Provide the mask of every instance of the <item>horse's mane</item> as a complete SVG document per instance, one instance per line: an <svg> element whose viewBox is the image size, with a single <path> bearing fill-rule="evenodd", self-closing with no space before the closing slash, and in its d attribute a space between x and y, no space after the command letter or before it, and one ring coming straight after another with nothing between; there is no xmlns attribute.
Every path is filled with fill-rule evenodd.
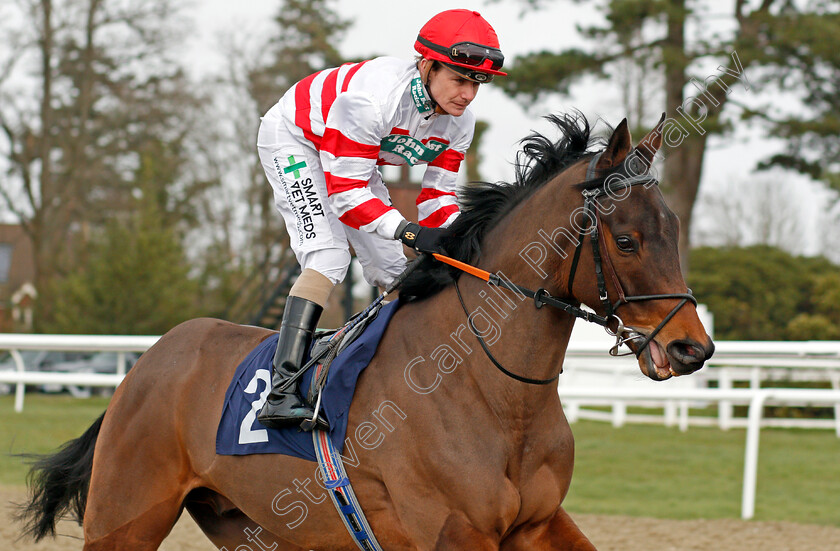
<svg viewBox="0 0 840 551"><path fill-rule="evenodd" d="M515 181L511 183L500 182L494 183L481 182L468 184L459 193L460 214L451 226L451 234L442 244L450 257L466 262L474 260L481 253L481 245L487 231L519 204L559 173L577 161L593 154L589 149L593 145L604 145L601 138L592 138L590 124L582 113L576 111L571 113L544 117L559 129L561 136L555 143L536 131L522 140L523 148L516 156L515 169ZM416 301L432 296L453 282L461 272L433 259L426 259L406 280L400 288L400 298L404 301Z"/></svg>

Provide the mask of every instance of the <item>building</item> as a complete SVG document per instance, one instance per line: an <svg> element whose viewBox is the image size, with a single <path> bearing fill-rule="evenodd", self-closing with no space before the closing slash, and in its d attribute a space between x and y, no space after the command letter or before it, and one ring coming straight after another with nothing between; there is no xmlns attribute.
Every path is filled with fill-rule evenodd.
<svg viewBox="0 0 840 551"><path fill-rule="evenodd" d="M21 226L16 224L0 224L0 332L29 332L32 327L32 307L37 294L34 284L35 280L35 267L33 250L31 242Z"/></svg>

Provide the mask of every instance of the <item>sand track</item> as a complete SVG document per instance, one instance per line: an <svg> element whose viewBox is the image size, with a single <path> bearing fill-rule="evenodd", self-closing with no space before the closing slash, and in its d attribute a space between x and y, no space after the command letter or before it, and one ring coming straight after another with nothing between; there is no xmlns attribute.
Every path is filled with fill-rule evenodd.
<svg viewBox="0 0 840 551"><path fill-rule="evenodd" d="M579 525L601 551L840 551L840 528L779 522L746 522L732 519L683 521L613 516L587 515L574 515ZM10 551L78 551L82 549L81 529L73 522L61 522L58 529L59 537L54 540L46 540L36 544L29 541L15 541L19 534L19 526L12 521L12 509L10 503L23 501L26 493L20 488L0 487L0 503L2 507L0 522L0 548ZM161 551L214 551L214 547L203 535L189 516L184 515L161 547Z"/></svg>

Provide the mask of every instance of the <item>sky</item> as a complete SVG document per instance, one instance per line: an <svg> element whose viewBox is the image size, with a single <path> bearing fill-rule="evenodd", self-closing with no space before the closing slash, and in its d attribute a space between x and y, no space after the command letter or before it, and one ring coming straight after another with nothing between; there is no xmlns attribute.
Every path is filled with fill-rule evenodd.
<svg viewBox="0 0 840 551"><path fill-rule="evenodd" d="M410 5L385 0L336 0L333 5L342 17L355 21L337 49L347 57L369 57L375 54L411 59L415 55L413 44L418 30L435 13L456 7L478 10L495 28L507 60L511 60L518 55L541 49L555 51L581 43L575 27L601 23L602 17L591 5L568 1L549 2L547 8L522 14L520 1L507 0L491 3L475 0L448 1L430 0ZM625 115L616 86L590 79L572 87L572 97L541 100L527 109L491 85L483 85L471 107L477 118L491 123L482 146L481 176L492 181L512 179L514 162L520 140L535 130L555 136L542 116L578 108L592 121L600 117L615 127ZM194 17L195 26L187 55L202 59L200 66L212 70L213 59L222 60L218 47L220 34L243 28L255 36L276 32L272 18L279 6L279 0L249 0L243 3L224 0L198 0L185 14ZM760 129L741 127L731 137L710 139L705 161L701 193L712 193L748 185L757 176L752 172L757 161L778 150L780 144L762 136ZM811 236L819 232L822 221L819 211L826 201L818 186L798 177L785 174L785 189L792 189L801 205L804 232ZM705 9L710 28L688 28L688 37L697 37L712 30L726 32L731 29L732 2L728 0L707 0ZM748 103L759 90L733 86L732 99ZM806 237L805 253L814 254L813 238ZM717 68L713 64L700 70L703 75L713 75ZM651 125L658 119L658 107L653 105ZM702 219L702 213L696 213L696 219Z"/></svg>
<svg viewBox="0 0 840 551"><path fill-rule="evenodd" d="M368 57L378 54L410 59L415 55L413 44L420 27L435 14L446 9L461 7L478 11L495 27L507 60L538 47L553 48L572 43L575 22L581 22L579 17L571 18L558 7L537 15L518 17L518 9L509 1L488 6L479 1L462 1L458 3L431 0L413 5L410 11L392 1L370 0L364 1L338 0L334 5L342 17L354 20L354 24L347 32L338 51L349 57ZM517 142L535 128L549 128L540 124L540 116L553 111L567 110L574 106L587 113L595 111L595 105L588 106L580 103L553 104L528 115L520 105L489 85L483 86L471 107L477 118L490 122L482 168L485 178L492 180L506 180L512 178L511 164L518 149ZM268 32L274 29L271 19L279 4L278 0L249 0L245 9L243 3L234 3L223 0L208 0L201 3L196 11L201 32L200 44L213 43L214 32L231 26L246 27L256 32Z"/></svg>
<svg viewBox="0 0 840 551"><path fill-rule="evenodd" d="M575 25L599 24L601 17L591 6L565 1L552 2L543 10L520 15L521 3L512 1L494 2L462 0L458 2L430 0L413 5L411 10L397 9L395 2L378 0L339 0L334 4L341 15L354 21L338 51L350 57L380 54L408 58L414 57L413 43L419 29L433 14L455 7L477 10L494 26L507 60L538 49L558 50L575 45L580 41ZM601 117L614 126L624 117L622 105L614 89L602 83L588 81L573 88L573 97L540 101L526 111L521 105L490 85L483 86L471 107L478 119L489 121L491 125L487 135L482 171L489 180L512 178L511 164L518 149L518 142L533 130L547 131L551 128L540 119L546 114L579 109L591 120ZM203 0L194 11L200 35L191 43L206 55L218 32L234 27L246 28L255 33L273 31L272 17L279 5L279 0L250 0L246 3L230 2L226 0ZM739 137L738 142L727 144L725 157L742 159L747 152L756 157L757 149L770 151L770 144L743 143L747 137ZM714 144L708 164L720 168L730 177L749 172L742 161L728 165L723 158L717 159ZM653 116L651 124L659 117Z"/></svg>
<svg viewBox="0 0 840 551"><path fill-rule="evenodd" d="M332 4L343 18L354 21L337 48L344 56L360 58L386 54L411 60L414 56L413 44L420 27L431 17L443 10L458 7L477 10L495 27L507 61L519 55L543 49L552 51L583 44L575 27L602 23L602 15L592 6L602 3L555 0L541 10L522 13L523 0L461 0L457 3L441 0L427 0L410 6L390 0L334 0ZM551 96L525 107L504 94L492 84L482 86L477 97L470 107L478 119L491 124L482 141L480 173L488 181L510 181L514 176L513 164L522 139L535 130L555 138L556 134L542 116L579 109L591 122L601 118L615 127L626 114L620 98L618 83L585 79L572 87L570 97ZM182 12L190 21L185 27L184 61L198 79L224 69L225 61L221 47L224 35L251 36L255 43L277 31L273 18L282 0L248 0L244 2L225 0L193 0L181 5ZM761 135L761 129L740 126L731 137L710 139L705 160L701 194L732 194L732 189L749 196L751 181L768 177L752 173L757 161L780 149L780 144ZM824 221L820 210L827 200L815 184L790 174L782 175L792 203L799 201L805 241L812 244L801 251L810 254L816 253L813 236L819 233ZM687 36L697 38L712 31L727 32L732 31L732 0L704 0L706 26L689 26ZM748 104L760 95L761 91L734 86L732 100ZM646 101L650 126L654 125L661 110L661 100ZM698 70L698 75L715 75L717 63L713 61ZM699 201L694 220L703 220L703 203ZM657 90L656 76L651 75L648 90ZM418 166L413 179L420 179L423 168ZM706 216L706 221L714 228L715 221Z"/></svg>

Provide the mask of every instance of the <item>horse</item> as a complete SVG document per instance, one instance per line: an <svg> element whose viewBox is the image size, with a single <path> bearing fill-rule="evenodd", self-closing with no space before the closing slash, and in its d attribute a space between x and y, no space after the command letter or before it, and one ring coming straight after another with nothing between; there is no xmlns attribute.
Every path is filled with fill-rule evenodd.
<svg viewBox="0 0 840 551"><path fill-rule="evenodd" d="M641 373L657 381L699 370L714 351L680 272L677 218L668 207L651 174L653 159L661 143L661 123L634 148L625 118L607 140L594 137L586 117L576 112L547 117L562 133L556 142L536 132L523 140L514 183L468 184L459 199L463 209L443 245L448 255L509 283L503 289L429 258L405 281L400 291L401 305L390 321L372 361L361 374L351 407L343 456L358 499L379 542L387 550L595 550L563 507L573 473L574 441L554 384L559 375L576 317L600 320L637 355ZM84 529L84 551L157 549L185 509L218 549L245 551L351 550L356 548L320 484L315 463L284 455L217 456L214 445L225 393L238 363L273 331L204 317L182 323L162 336L125 377L102 416L80 437L34 465L30 478L32 494L23 514L28 534L38 538L53 534L57 518L72 510ZM521 289L538 288L531 301Z"/></svg>

